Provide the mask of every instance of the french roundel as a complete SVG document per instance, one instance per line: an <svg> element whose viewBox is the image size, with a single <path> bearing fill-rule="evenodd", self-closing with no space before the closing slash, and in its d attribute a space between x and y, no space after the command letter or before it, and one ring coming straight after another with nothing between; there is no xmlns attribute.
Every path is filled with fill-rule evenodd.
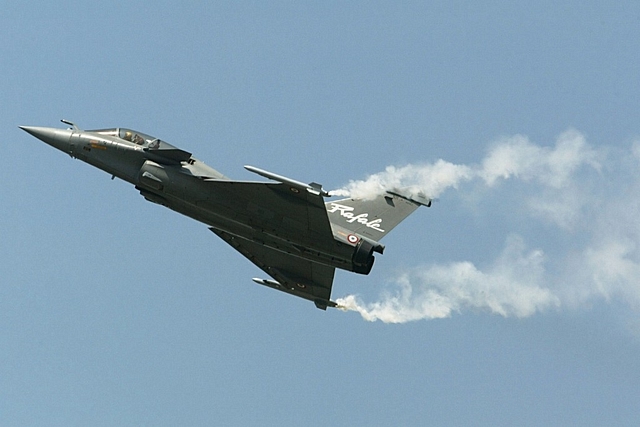
<svg viewBox="0 0 640 427"><path fill-rule="evenodd" d="M356 244L359 240L359 239L356 235L352 234L349 234L347 238L348 242L353 243L351 244Z"/></svg>

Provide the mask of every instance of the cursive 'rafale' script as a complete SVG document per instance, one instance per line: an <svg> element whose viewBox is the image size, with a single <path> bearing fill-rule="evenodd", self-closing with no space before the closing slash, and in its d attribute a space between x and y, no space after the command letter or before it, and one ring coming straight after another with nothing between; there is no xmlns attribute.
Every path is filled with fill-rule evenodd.
<svg viewBox="0 0 640 427"><path fill-rule="evenodd" d="M363 213L356 215L354 213L354 208L336 203L331 203L331 208L327 213L333 213L338 212L342 217L346 218L346 222L350 223L357 222L364 225L369 228L376 230L380 232L386 231L380 228L383 219L377 219L369 221L368 219L369 213Z"/></svg>

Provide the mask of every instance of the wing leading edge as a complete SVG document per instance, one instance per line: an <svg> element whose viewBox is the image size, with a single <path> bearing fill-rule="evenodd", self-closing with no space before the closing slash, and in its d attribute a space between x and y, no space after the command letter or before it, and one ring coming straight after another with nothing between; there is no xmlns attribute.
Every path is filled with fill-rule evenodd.
<svg viewBox="0 0 640 427"><path fill-rule="evenodd" d="M211 227L211 231L220 237L275 280L276 281L253 279L258 283L286 293L312 301L320 309L326 310L327 307L337 307L336 303L330 300L331 291L335 268L296 257L292 255L269 248L254 242L228 233L222 230Z"/></svg>

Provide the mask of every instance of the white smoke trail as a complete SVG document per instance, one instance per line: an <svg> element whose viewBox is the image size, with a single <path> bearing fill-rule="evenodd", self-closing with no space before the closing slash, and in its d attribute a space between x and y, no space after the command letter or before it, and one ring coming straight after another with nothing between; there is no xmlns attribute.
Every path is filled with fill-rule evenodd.
<svg viewBox="0 0 640 427"><path fill-rule="evenodd" d="M395 278L393 288L385 292L377 302L367 303L353 294L336 301L346 309L357 311L367 320L394 323L445 317L466 310L478 310L505 316L525 317L546 310L580 306L595 299L619 299L635 308L640 306L640 175L640 144L635 143L627 153L592 147L578 130L568 130L558 137L553 147L538 146L521 134L500 140L491 145L485 158L477 165L457 165L441 160L431 164L391 167L362 181L352 181L342 191L356 197L370 198L387 188L412 187L436 198L449 189L458 189L457 195L463 198L478 191L512 201L521 210L512 212L540 242L539 236L552 233L552 242L562 241L560 247L550 242L546 248L527 249L526 240L519 231L505 230L505 247L492 263L479 267L468 261L457 261L442 265L425 265L405 271Z"/></svg>
<svg viewBox="0 0 640 427"><path fill-rule="evenodd" d="M435 164L407 165L399 168L392 166L388 166L385 171L371 176L363 181L351 181L346 188L332 191L332 195L348 196L356 198L369 199L383 193L388 189L409 187L421 190L433 198L437 197L448 188L457 188L460 182L472 180L474 173L471 168L463 165L456 165L439 159Z"/></svg>

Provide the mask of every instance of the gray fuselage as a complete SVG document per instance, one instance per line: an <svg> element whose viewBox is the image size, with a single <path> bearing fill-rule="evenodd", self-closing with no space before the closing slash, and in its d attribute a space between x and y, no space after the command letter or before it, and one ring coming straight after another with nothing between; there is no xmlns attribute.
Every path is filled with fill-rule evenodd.
<svg viewBox="0 0 640 427"><path fill-rule="evenodd" d="M147 200L160 204L212 227L233 235L300 258L351 271L368 273L370 266L364 268L354 265L354 244L347 241L343 231L337 237L329 230L317 230L299 225L288 213L273 210L261 194L252 195L250 191L235 191L243 182L233 181L186 152L156 138L129 129L117 128L87 131L76 129L60 129L22 126L22 129L53 146L116 177L133 184ZM287 200L295 209L298 205L304 214L308 209L293 194ZM223 186L211 186L211 181L228 182ZM277 193L279 198L287 198L286 194ZM317 215L326 215L325 211Z"/></svg>

